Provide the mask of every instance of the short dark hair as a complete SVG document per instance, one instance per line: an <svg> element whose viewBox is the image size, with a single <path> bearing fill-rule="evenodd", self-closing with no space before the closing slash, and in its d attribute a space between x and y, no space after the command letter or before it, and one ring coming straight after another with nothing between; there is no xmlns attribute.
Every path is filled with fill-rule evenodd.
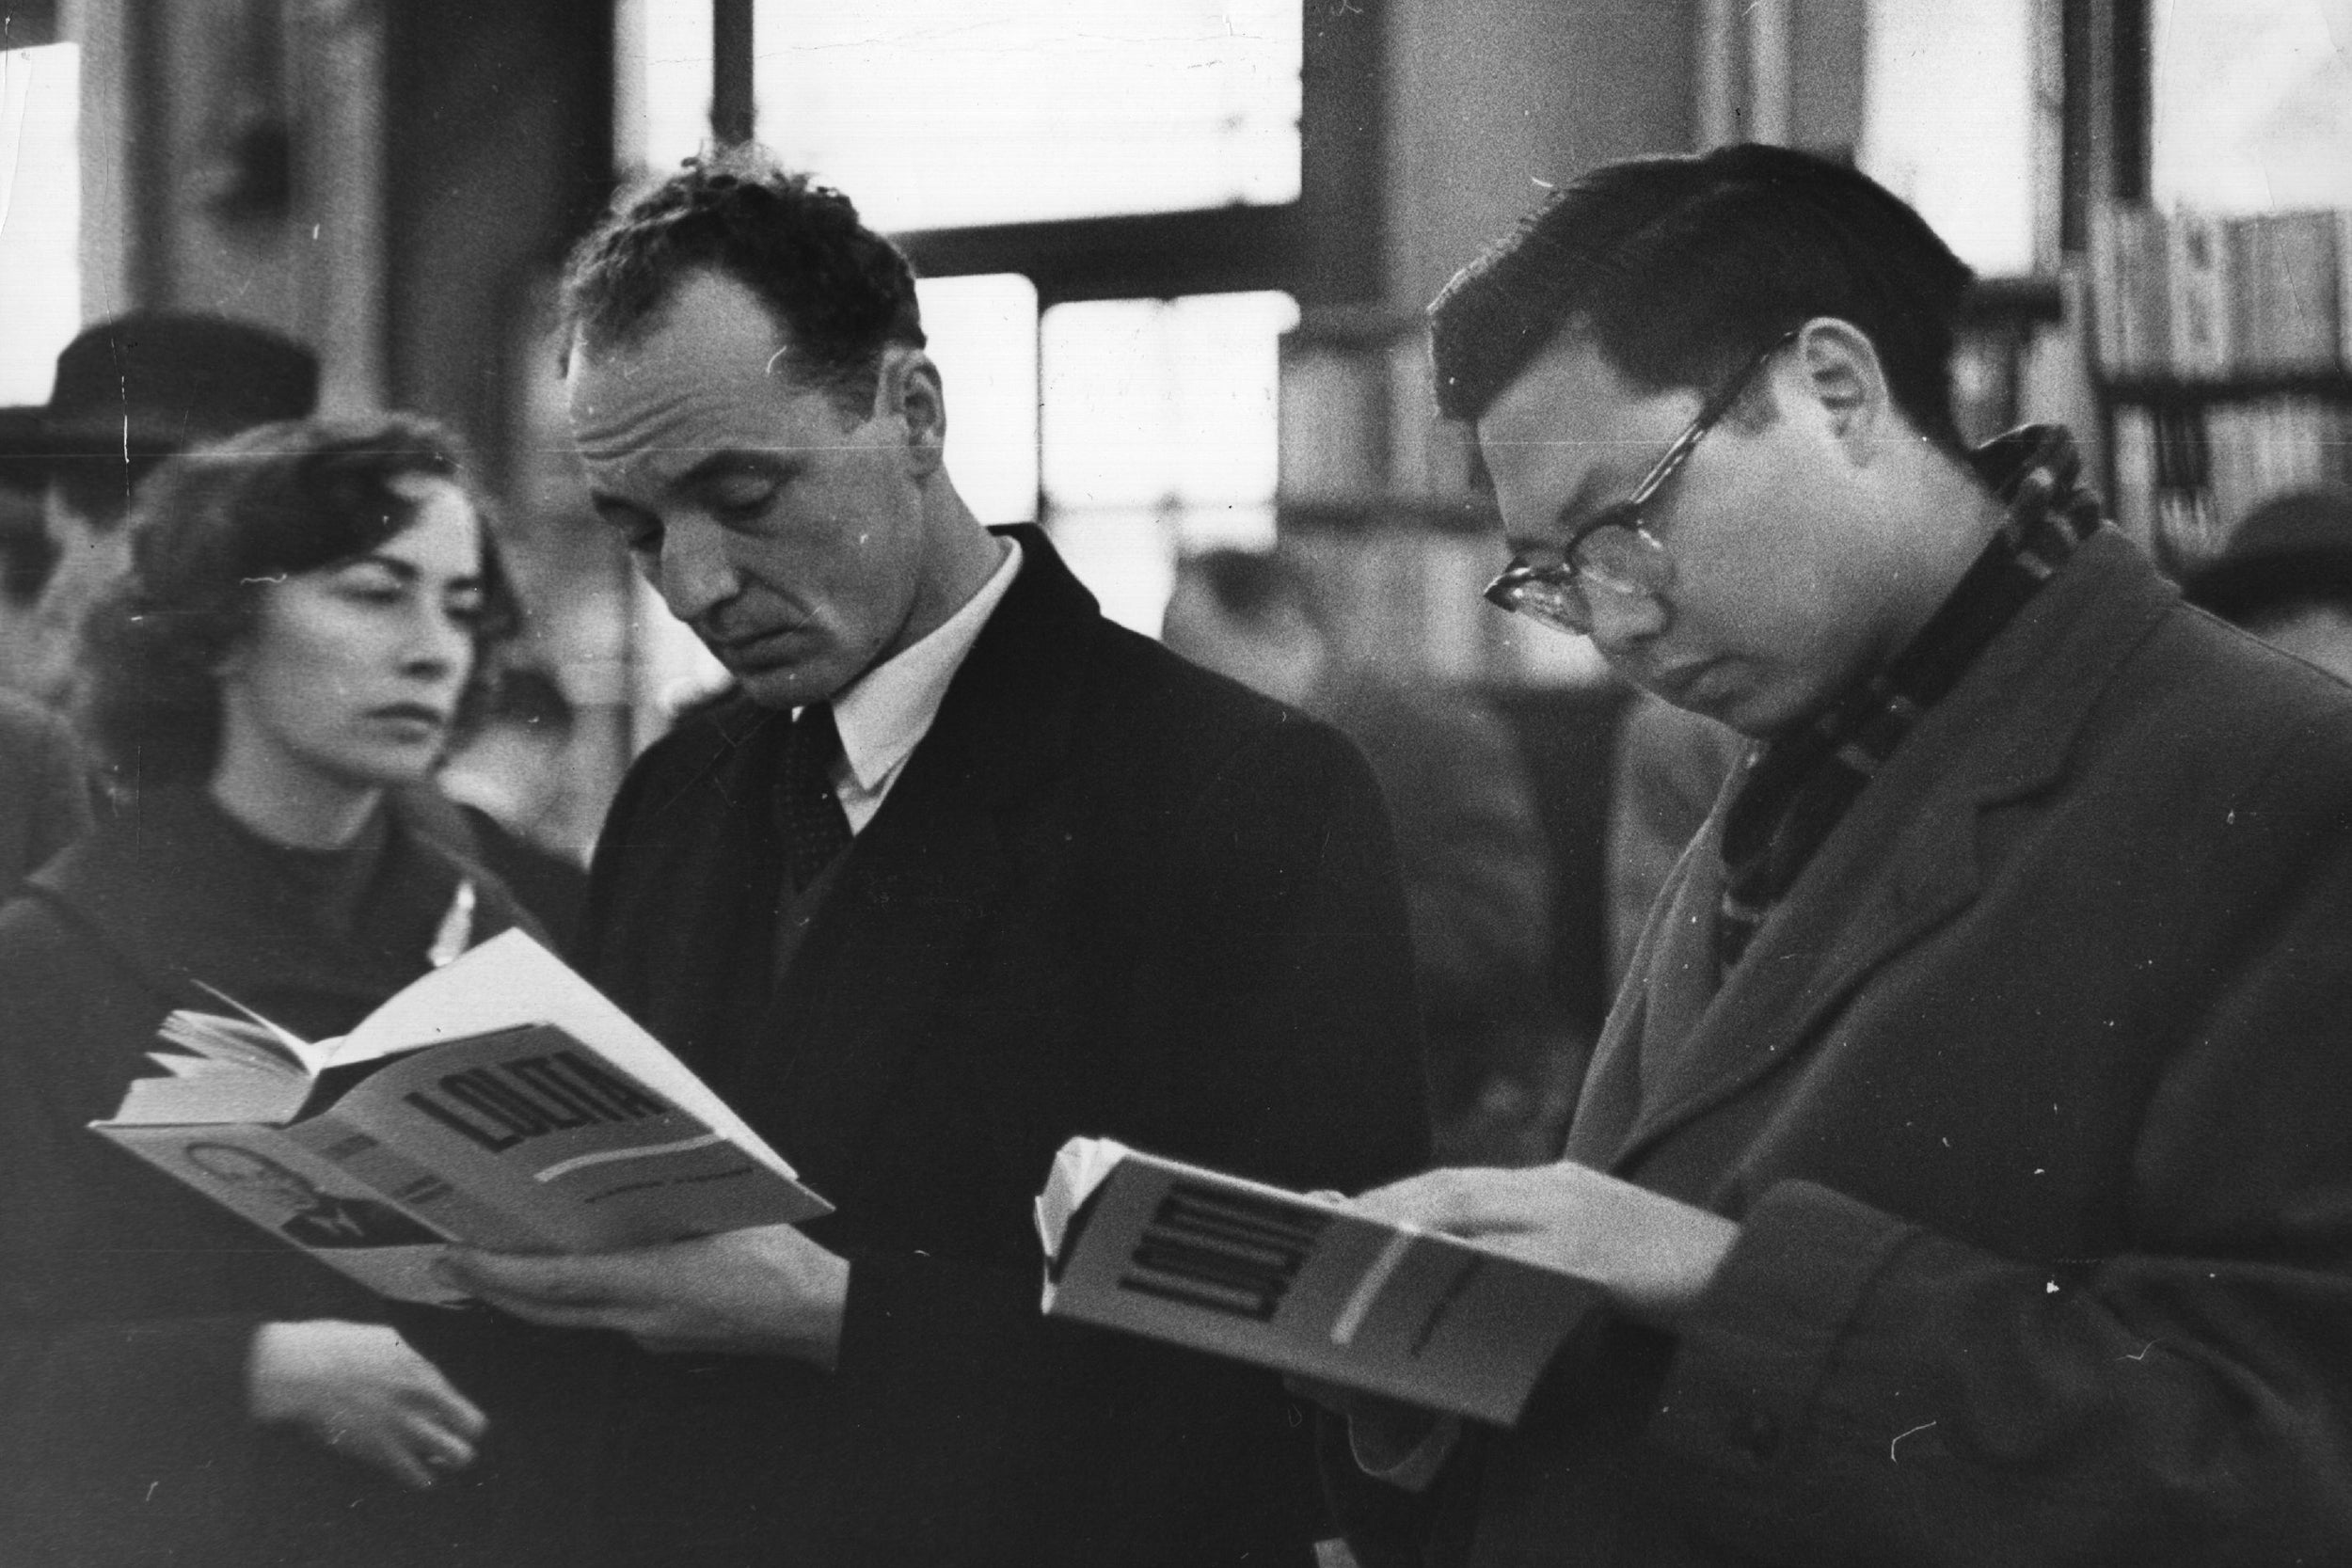
<svg viewBox="0 0 2352 1568"><path fill-rule="evenodd" d="M873 399L882 355L888 344L925 347L912 265L895 245L863 225L851 201L838 192L779 167L758 148L738 148L704 154L634 198L625 198L572 252L564 285L564 313L577 341L592 350L632 342L646 331L683 278L699 271L718 272L748 288L766 305L788 341L788 358L796 377L831 391L848 411L862 412Z"/></svg>
<svg viewBox="0 0 2352 1568"><path fill-rule="evenodd" d="M494 678L491 655L518 626L519 611L492 535L489 508L469 481L457 445L438 425L412 416L392 415L371 420L289 422L266 425L166 462L144 487L133 515L133 566L90 612L82 633L89 670L87 724L102 752L137 780L163 783L204 778L217 760L220 722L218 672L223 660L255 626L264 587L282 577L322 569L366 553L415 523L417 503L391 486L403 475L449 479L464 487L483 522L483 613L474 632L475 657L459 726L471 720Z"/></svg>
<svg viewBox="0 0 2352 1568"><path fill-rule="evenodd" d="M1910 207L1855 169L1808 154L1764 145L1737 145L1702 154L1641 158L1603 166L1560 190L1449 283L1429 309L1438 405L1448 418L1475 420L1566 329L1586 334L1617 372L1645 391L1713 387L1778 337L1815 316L1837 317L1862 330L1877 348L1895 403L1922 435L1954 453L1963 449L1952 414L1948 372L1958 309L1973 274Z"/></svg>

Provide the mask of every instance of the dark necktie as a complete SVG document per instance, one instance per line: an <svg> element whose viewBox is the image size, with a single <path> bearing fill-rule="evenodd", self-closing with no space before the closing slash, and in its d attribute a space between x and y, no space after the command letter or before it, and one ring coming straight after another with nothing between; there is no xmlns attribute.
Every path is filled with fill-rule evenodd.
<svg viewBox="0 0 2352 1568"><path fill-rule="evenodd" d="M829 702L806 705L793 721L785 743L778 805L785 838L788 869L796 890L806 891L834 858L851 843L852 832L833 783L833 766L842 754L842 744Z"/></svg>

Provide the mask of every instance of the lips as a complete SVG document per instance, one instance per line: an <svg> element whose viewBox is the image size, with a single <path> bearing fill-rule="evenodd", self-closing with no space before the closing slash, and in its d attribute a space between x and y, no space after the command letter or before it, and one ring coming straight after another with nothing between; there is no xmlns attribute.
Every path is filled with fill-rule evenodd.
<svg viewBox="0 0 2352 1568"><path fill-rule="evenodd" d="M731 669L753 667L780 662L782 657L781 645L799 635L803 628L785 626L734 638L705 637L706 643L713 654Z"/></svg>
<svg viewBox="0 0 2352 1568"><path fill-rule="evenodd" d="M385 705L370 710L370 718L398 723L411 723L437 729L447 726L449 715L440 709L422 704L401 703Z"/></svg>

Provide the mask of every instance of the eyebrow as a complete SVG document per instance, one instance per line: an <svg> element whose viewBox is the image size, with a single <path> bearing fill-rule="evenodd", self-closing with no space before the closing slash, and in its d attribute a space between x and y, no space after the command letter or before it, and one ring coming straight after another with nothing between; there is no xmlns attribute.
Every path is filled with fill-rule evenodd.
<svg viewBox="0 0 2352 1568"><path fill-rule="evenodd" d="M746 467L758 467L779 476L790 472L796 460L756 448L733 447L713 451L675 475L660 482L663 494L690 490L723 474ZM616 509L637 516L653 520L656 512L632 499L591 486L590 504L601 515Z"/></svg>
<svg viewBox="0 0 2352 1568"><path fill-rule="evenodd" d="M733 471L752 467L779 475L793 467L794 459L756 448L729 448L714 451L701 459L667 483L665 489L675 492L689 489Z"/></svg>
<svg viewBox="0 0 2352 1568"><path fill-rule="evenodd" d="M414 563L373 551L349 559L327 569L337 571L370 566L374 566L390 572L405 585L419 581L424 574ZM485 575L478 569L471 573L452 578L447 585L451 588L480 588L485 580Z"/></svg>
<svg viewBox="0 0 2352 1568"><path fill-rule="evenodd" d="M1524 553L1530 550L1563 544L1575 531L1576 525L1570 520L1590 506L1593 498L1601 487L1596 467L1588 467L1574 488L1552 515L1550 531L1536 535L1505 533L1505 543L1514 552Z"/></svg>

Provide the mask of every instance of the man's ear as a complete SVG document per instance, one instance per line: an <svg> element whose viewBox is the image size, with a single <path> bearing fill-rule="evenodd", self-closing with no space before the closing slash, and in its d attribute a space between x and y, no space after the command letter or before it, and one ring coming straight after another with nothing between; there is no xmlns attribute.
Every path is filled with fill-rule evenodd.
<svg viewBox="0 0 2352 1568"><path fill-rule="evenodd" d="M940 466L943 459L946 420L943 384L936 367L924 351L905 345L892 345L884 350L877 388L877 414L898 415L904 420L909 447L916 458L918 475L927 476Z"/></svg>
<svg viewBox="0 0 2352 1568"><path fill-rule="evenodd" d="M1791 356L1803 394L1819 408L1831 435L1863 462L1886 436L1896 414L1883 367L1873 341L1861 329L1839 318L1820 317L1806 323L1799 332Z"/></svg>

